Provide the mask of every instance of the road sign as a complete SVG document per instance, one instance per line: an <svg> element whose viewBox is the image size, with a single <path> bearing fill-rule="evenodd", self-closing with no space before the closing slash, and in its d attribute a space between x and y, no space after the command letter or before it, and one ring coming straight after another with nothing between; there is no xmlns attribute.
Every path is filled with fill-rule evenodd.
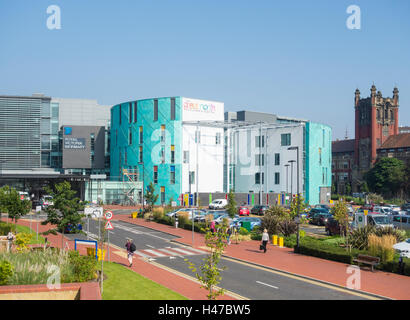
<svg viewBox="0 0 410 320"><path fill-rule="evenodd" d="M114 228L110 221L109 222L109 219L105 225L105 229L108 230L113 230Z"/></svg>
<svg viewBox="0 0 410 320"><path fill-rule="evenodd" d="M107 220L111 220L113 216L113 213L111 211L107 211L105 214L105 219Z"/></svg>

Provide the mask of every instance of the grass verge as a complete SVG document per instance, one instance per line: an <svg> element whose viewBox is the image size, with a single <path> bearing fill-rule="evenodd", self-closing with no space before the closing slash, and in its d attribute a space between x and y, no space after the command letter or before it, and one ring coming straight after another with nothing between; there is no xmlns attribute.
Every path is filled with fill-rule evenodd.
<svg viewBox="0 0 410 320"><path fill-rule="evenodd" d="M104 262L104 273L107 277L103 285L103 292L102 296L103 300L188 300L187 298L146 278L118 263Z"/></svg>

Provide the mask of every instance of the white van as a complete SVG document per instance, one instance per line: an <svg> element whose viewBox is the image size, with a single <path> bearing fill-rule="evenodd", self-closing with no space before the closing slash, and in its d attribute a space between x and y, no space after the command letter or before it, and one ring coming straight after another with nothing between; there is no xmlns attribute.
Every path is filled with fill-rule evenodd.
<svg viewBox="0 0 410 320"><path fill-rule="evenodd" d="M354 215L355 216L353 224L352 223L353 228L362 227L369 225L375 226L377 228L381 228L394 227L390 220L389 216L387 215L380 214L376 213L370 213L366 216L363 212L359 212Z"/></svg>
<svg viewBox="0 0 410 320"><path fill-rule="evenodd" d="M228 205L228 201L225 199L215 199L217 200L213 200L209 205L209 209L213 210L218 209L223 209Z"/></svg>
<svg viewBox="0 0 410 320"><path fill-rule="evenodd" d="M392 221L394 226L399 229L403 229L407 230L410 229L410 215L394 215Z"/></svg>

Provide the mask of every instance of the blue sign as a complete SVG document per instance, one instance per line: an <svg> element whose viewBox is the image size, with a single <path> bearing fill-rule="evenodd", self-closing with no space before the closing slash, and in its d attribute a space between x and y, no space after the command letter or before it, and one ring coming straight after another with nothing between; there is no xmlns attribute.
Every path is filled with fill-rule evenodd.
<svg viewBox="0 0 410 320"><path fill-rule="evenodd" d="M189 197L189 205L193 205L193 201L194 203L193 198L193 194L190 194Z"/></svg>
<svg viewBox="0 0 410 320"><path fill-rule="evenodd" d="M72 127L64 127L64 134L67 135L71 135L72 133Z"/></svg>

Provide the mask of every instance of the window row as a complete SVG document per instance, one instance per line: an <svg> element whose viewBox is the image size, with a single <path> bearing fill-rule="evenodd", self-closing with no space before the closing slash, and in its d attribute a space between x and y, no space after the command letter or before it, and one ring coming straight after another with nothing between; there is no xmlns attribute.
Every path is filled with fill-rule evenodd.
<svg viewBox="0 0 410 320"><path fill-rule="evenodd" d="M134 101L136 102L132 102L128 103L128 122L131 123L133 122L136 123L138 119L137 117L138 111L138 101ZM175 120L176 118L176 107L175 98L171 98L170 101L170 120ZM158 121L158 111L159 113L158 104L158 99L154 99L153 116L153 121ZM123 105L119 105L119 123L121 126L122 122L122 117Z"/></svg>
<svg viewBox="0 0 410 320"><path fill-rule="evenodd" d="M255 174L255 184L264 184L264 172L260 173L260 172L256 173ZM275 172L274 175L274 184L279 185L280 183L280 174L279 172Z"/></svg>

